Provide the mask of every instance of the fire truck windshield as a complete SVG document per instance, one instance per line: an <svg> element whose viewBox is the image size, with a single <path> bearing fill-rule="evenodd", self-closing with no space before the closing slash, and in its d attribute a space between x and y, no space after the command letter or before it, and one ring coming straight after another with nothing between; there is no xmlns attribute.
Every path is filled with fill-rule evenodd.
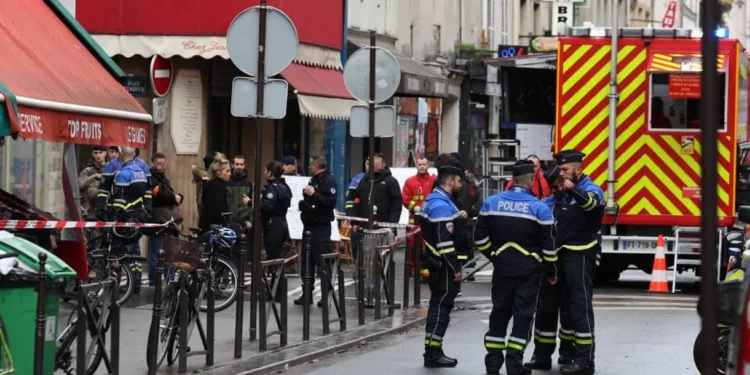
<svg viewBox="0 0 750 375"><path fill-rule="evenodd" d="M665 130L669 129L687 131L692 130L696 132L700 131L700 72L695 72L650 72L651 94L649 112L649 130ZM726 125L725 111L726 107L726 73L720 72L720 90L721 95L720 102L724 104L720 108L719 116L721 121L720 129L725 129Z"/></svg>

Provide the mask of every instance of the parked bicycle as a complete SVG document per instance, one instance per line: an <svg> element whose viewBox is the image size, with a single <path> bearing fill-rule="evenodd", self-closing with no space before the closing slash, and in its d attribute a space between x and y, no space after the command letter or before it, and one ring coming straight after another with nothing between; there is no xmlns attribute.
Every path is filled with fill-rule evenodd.
<svg viewBox="0 0 750 375"><path fill-rule="evenodd" d="M77 357L77 333L76 329L78 308L72 310L69 316L65 327L57 338L55 357L55 375L72 375L76 374ZM85 375L93 375L101 364L104 354L96 341L95 328L91 322L87 322L88 340L88 344L86 350L89 360L86 366ZM102 318L105 319L102 336L103 341L110 325L109 314L109 302L105 309L101 302L104 296L104 288L100 288L98 292L94 293L88 293L87 297L90 303L96 301L97 305L93 311L94 316L94 320L98 321ZM76 296L70 296L71 299L77 299Z"/></svg>

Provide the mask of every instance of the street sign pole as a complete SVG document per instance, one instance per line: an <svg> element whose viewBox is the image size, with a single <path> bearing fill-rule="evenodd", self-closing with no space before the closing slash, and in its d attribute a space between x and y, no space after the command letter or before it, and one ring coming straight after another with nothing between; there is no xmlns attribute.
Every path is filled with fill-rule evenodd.
<svg viewBox="0 0 750 375"><path fill-rule="evenodd" d="M252 206L253 208L253 229L254 233L252 255L253 268L251 290L250 335L250 340L255 340L257 329L258 304L261 291L260 287L262 270L261 261L261 242L262 236L260 215L259 208L260 197L261 175L263 148L263 118L264 98L265 64L266 23L267 7L266 0L261 0L259 12L259 31L258 52L257 73L256 77L257 81L257 89L256 146L255 169L254 177L253 198Z"/></svg>
<svg viewBox="0 0 750 375"><path fill-rule="evenodd" d="M369 99L368 103L369 117L369 134L369 159L370 167L368 172L370 181L374 181L374 177L375 131L375 108L376 102L375 93L376 71L376 34L375 30L370 30L370 46L369 55L370 59L369 80ZM368 199L368 229L373 229L374 225L373 203L373 199Z"/></svg>
<svg viewBox="0 0 750 375"><path fill-rule="evenodd" d="M702 141L701 168L701 270L702 328L701 351L703 356L701 373L708 375L717 374L718 352L715 348L717 340L718 309L717 282L717 249L718 243L717 220L717 172L716 165L718 157L717 149L719 116L719 78L717 69L718 42L715 33L718 26L718 0L702 0L701 5L702 29L701 52L702 56L700 121Z"/></svg>

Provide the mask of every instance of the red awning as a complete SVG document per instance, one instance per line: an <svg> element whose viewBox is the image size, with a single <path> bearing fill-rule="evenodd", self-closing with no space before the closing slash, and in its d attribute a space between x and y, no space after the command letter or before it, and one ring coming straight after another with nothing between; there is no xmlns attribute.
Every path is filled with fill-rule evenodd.
<svg viewBox="0 0 750 375"><path fill-rule="evenodd" d="M17 117L11 121L11 131L25 138L32 138L61 143L116 145L146 148L148 144L148 133L151 117L99 61L54 11L44 0L2 0L0 4L0 84L5 86L6 94L14 95L18 105ZM6 95L0 94L0 101L6 101Z"/></svg>
<svg viewBox="0 0 750 375"><path fill-rule="evenodd" d="M303 115L310 117L332 119L349 119L352 105L359 104L349 93L345 86L342 73L338 70L313 67L293 63L280 74L297 92L297 96L300 106L300 110Z"/></svg>

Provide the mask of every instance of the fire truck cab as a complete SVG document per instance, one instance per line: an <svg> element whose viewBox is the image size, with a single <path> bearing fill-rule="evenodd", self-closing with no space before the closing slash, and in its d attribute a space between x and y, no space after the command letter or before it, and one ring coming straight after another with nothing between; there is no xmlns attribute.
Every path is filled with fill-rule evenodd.
<svg viewBox="0 0 750 375"><path fill-rule="evenodd" d="M681 271L699 268L699 249L701 151L700 115L701 29L620 28L618 32L616 61L613 65L611 28L575 27L566 30L566 36L559 38L557 62L555 150L577 149L587 154L583 171L605 190L606 214L602 224L602 262L597 273L605 279L615 279L632 264L650 273L658 235L664 235L667 245L667 261L674 271L675 280L682 281ZM735 226L738 179L750 188L750 174L743 179L737 175L742 173L748 146L741 151L738 144L747 140L748 106L748 58L739 42L733 39L719 39L718 67L721 84L721 97L717 170L719 176L717 218L722 237ZM616 106L611 106L610 72L616 67ZM724 270L727 257L725 245L721 243L719 268Z"/></svg>

